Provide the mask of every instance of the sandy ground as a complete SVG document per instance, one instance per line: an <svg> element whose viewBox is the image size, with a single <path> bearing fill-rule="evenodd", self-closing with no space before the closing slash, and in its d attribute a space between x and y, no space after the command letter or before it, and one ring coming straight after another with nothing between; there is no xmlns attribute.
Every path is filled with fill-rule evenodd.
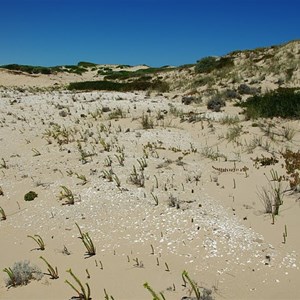
<svg viewBox="0 0 300 300"><path fill-rule="evenodd" d="M213 299L300 299L299 240L299 194L284 193L283 203L273 225L271 215L264 213L264 207L259 198L257 190L267 185L273 169L280 175L287 175L280 152L287 148L298 151L300 142L299 121L272 120L274 135L268 135L250 121L244 121L239 109L229 105L220 113L207 113L206 106L182 105L180 97L173 99L172 95L161 95L138 93L91 92L87 93L56 92L32 93L3 88L0 93L0 186L3 192L0 203L8 218L0 222L0 269L13 266L15 262L29 260L47 274L47 265L40 259L41 255L58 268L59 278L54 280L45 274L42 279L20 287L6 287L7 274L3 272L0 283L0 299L69 299L78 295L65 283L65 279L77 284L65 270L71 268L84 284L89 283L92 299L105 299L104 289L116 299L151 299L151 294L142 286L146 281L157 292L162 292L167 300L193 295L190 285L184 286L181 274L185 269L198 286L212 290ZM83 232L88 232L96 248L96 255L87 257L75 223L79 225ZM231 142L228 134L232 126L220 123L224 116L238 116L241 121L235 126L242 126L239 135ZM75 196L75 205L62 205L66 200L59 200L62 185L68 187ZM252 159L271 156L272 152L279 161L276 165L256 167ZM175 113L188 116L190 111L202 113L202 121L195 122L182 121ZM37 250L37 244L26 235L40 234L45 243L45 251ZM144 180L144 188L132 183L133 165ZM295 128L295 136L288 142L281 134L283 127ZM32 201L24 201L24 194L34 190L39 196ZM153 129L144 129L142 125L143 116L153 121ZM115 173L111 182L103 176L103 171ZM119 110L124 114L117 120L110 114ZM288 235L284 244L283 236L286 225ZM283 189L288 189L288 181L282 181ZM82 161L79 146L87 157ZM119 163L124 154L124 166Z"/></svg>

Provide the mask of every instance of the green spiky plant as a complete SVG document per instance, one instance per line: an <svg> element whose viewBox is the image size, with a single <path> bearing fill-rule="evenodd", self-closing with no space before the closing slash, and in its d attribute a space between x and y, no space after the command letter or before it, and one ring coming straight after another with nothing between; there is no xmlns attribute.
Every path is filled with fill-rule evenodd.
<svg viewBox="0 0 300 300"><path fill-rule="evenodd" d="M110 152L111 146L111 144L107 142L102 138L100 140L100 144L103 146L104 150L104 151L109 152Z"/></svg>
<svg viewBox="0 0 300 300"><path fill-rule="evenodd" d="M121 186L121 182L118 176L114 173L113 175L113 179L115 182L118 188L122 187Z"/></svg>
<svg viewBox="0 0 300 300"><path fill-rule="evenodd" d="M40 256L40 260L41 258L46 264L47 265L49 274L51 279L58 279L59 277L57 267L53 268L52 266L44 257Z"/></svg>
<svg viewBox="0 0 300 300"><path fill-rule="evenodd" d="M62 190L61 192L60 190L59 200L67 199L66 200L65 205L73 205L75 202L73 192L65 186L61 186Z"/></svg>
<svg viewBox="0 0 300 300"><path fill-rule="evenodd" d="M182 274L182 277L185 283L186 283L186 279L188 281L195 294L197 300L200 300L201 298L200 292L198 287L197 286L197 285L189 276L187 271L185 269Z"/></svg>
<svg viewBox="0 0 300 300"><path fill-rule="evenodd" d="M43 250L41 251L45 250L45 244L41 236L37 234L33 235L35 236L28 235L26 236L32 239L37 243L39 247L38 250Z"/></svg>
<svg viewBox="0 0 300 300"><path fill-rule="evenodd" d="M114 300L114 297L113 296L109 296L107 292L106 293L106 289L104 289L105 299L106 300Z"/></svg>
<svg viewBox="0 0 300 300"><path fill-rule="evenodd" d="M7 274L9 277L9 281L11 286L13 286L17 285L16 283L17 279L16 281L16 276L11 268L9 267L10 268L5 268L4 267L3 272L7 273Z"/></svg>
<svg viewBox="0 0 300 300"><path fill-rule="evenodd" d="M8 166L5 160L3 159L5 158L2 158L2 162L0 164L0 168L8 169Z"/></svg>
<svg viewBox="0 0 300 300"><path fill-rule="evenodd" d="M147 282L143 284L144 288L145 288L149 291L153 298L153 300L166 300L162 292L161 292L158 294L152 289L150 285Z"/></svg>
<svg viewBox="0 0 300 300"><path fill-rule="evenodd" d="M2 221L6 220L7 216L6 218L6 214L3 208L1 206L0 209L1 221Z"/></svg>
<svg viewBox="0 0 300 300"><path fill-rule="evenodd" d="M81 174L75 173L76 177L81 180L81 184L80 182L81 185L85 185L88 181L85 175Z"/></svg>
<svg viewBox="0 0 300 300"><path fill-rule="evenodd" d="M155 202L155 206L157 206L159 204L158 197L158 196L153 194L152 192L151 194Z"/></svg>
<svg viewBox="0 0 300 300"><path fill-rule="evenodd" d="M86 249L87 250L86 255L90 257L96 254L96 249L88 233L83 233L78 224L76 222L75 224L79 230L80 236L81 237L79 237L82 241Z"/></svg>
<svg viewBox="0 0 300 300"><path fill-rule="evenodd" d="M40 156L41 154L36 148L32 148L32 152L34 153L33 156Z"/></svg>
<svg viewBox="0 0 300 300"><path fill-rule="evenodd" d="M79 288L76 288L70 281L66 280L65 281L73 290L77 292L78 296L78 299L83 300L89 300L93 299L89 296L91 296L91 293L90 288L87 282L85 285L86 285L86 289L76 275L73 273L71 269L69 269L65 272L68 272L73 278L76 282L78 284ZM79 289L80 287L80 291Z"/></svg>
<svg viewBox="0 0 300 300"><path fill-rule="evenodd" d="M140 166L140 170L143 171L148 165L146 160L144 157L140 159L137 159L138 162Z"/></svg>
<svg viewBox="0 0 300 300"><path fill-rule="evenodd" d="M108 170L102 170L102 174L103 178L107 179L110 183L111 182L115 179L113 178L114 172L113 173L112 169Z"/></svg>
<svg viewBox="0 0 300 300"><path fill-rule="evenodd" d="M125 156L123 152L119 155L115 154L115 156L117 159L120 166L124 166L124 164Z"/></svg>

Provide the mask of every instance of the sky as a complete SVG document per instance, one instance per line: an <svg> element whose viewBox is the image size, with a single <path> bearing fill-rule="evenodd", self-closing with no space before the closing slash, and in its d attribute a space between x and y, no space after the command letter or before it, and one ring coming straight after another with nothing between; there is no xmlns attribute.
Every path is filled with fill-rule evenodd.
<svg viewBox="0 0 300 300"><path fill-rule="evenodd" d="M206 56L220 56L235 50L241 50L274 45L285 43L291 40L300 39L300 0L294 0L109 0L0 0L0 65L16 63L20 64L50 66L76 64L81 61L86 61L101 64L124 64L133 65L144 64L157 67L167 65L176 66L193 63Z"/></svg>

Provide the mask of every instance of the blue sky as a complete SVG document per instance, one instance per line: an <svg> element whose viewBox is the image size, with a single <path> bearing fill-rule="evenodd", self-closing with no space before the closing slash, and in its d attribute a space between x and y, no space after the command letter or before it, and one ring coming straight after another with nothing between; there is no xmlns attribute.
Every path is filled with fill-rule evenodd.
<svg viewBox="0 0 300 300"><path fill-rule="evenodd" d="M89 61L101 64L127 64L131 65L144 64L153 66L174 65L179 65L196 62L200 58L211 55L223 55L231 51L247 49L284 43L294 39L300 39L300 0L155 0L0 0L0 65L12 63L51 66L69 64L76 64L80 61Z"/></svg>

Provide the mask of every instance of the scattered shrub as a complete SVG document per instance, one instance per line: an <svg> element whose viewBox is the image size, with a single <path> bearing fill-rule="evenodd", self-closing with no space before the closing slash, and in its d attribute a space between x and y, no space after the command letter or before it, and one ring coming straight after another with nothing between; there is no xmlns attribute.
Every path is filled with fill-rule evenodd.
<svg viewBox="0 0 300 300"><path fill-rule="evenodd" d="M141 122L143 129L153 129L154 127L153 119L147 114L144 114L143 113Z"/></svg>
<svg viewBox="0 0 300 300"><path fill-rule="evenodd" d="M300 169L300 151L296 152L294 152L290 150L286 150L286 152L281 154L285 160L285 165L287 173L290 177L289 180L290 188L295 191L300 191L300 173L299 175Z"/></svg>
<svg viewBox="0 0 300 300"><path fill-rule="evenodd" d="M240 101L241 97L240 94L236 91L231 89L227 89L224 93L224 97L228 99L239 99Z"/></svg>
<svg viewBox="0 0 300 300"><path fill-rule="evenodd" d="M38 195L37 193L33 191L30 191L24 195L24 200L27 201L31 201L35 199Z"/></svg>
<svg viewBox="0 0 300 300"><path fill-rule="evenodd" d="M221 107L224 107L226 105L224 100L219 96L213 96L207 103L207 108L215 112L219 112L221 109Z"/></svg>
<svg viewBox="0 0 300 300"><path fill-rule="evenodd" d="M6 286L13 286L26 285L32 280L40 280L43 276L43 274L39 267L35 265L30 265L29 261L25 260L26 261L15 262L12 268L6 268L2 271L6 272L9 277L10 278L6 280Z"/></svg>
<svg viewBox="0 0 300 300"><path fill-rule="evenodd" d="M239 93L243 95L255 95L259 93L259 89L254 87L251 87L246 84L242 83L244 84L239 85L238 90Z"/></svg>

